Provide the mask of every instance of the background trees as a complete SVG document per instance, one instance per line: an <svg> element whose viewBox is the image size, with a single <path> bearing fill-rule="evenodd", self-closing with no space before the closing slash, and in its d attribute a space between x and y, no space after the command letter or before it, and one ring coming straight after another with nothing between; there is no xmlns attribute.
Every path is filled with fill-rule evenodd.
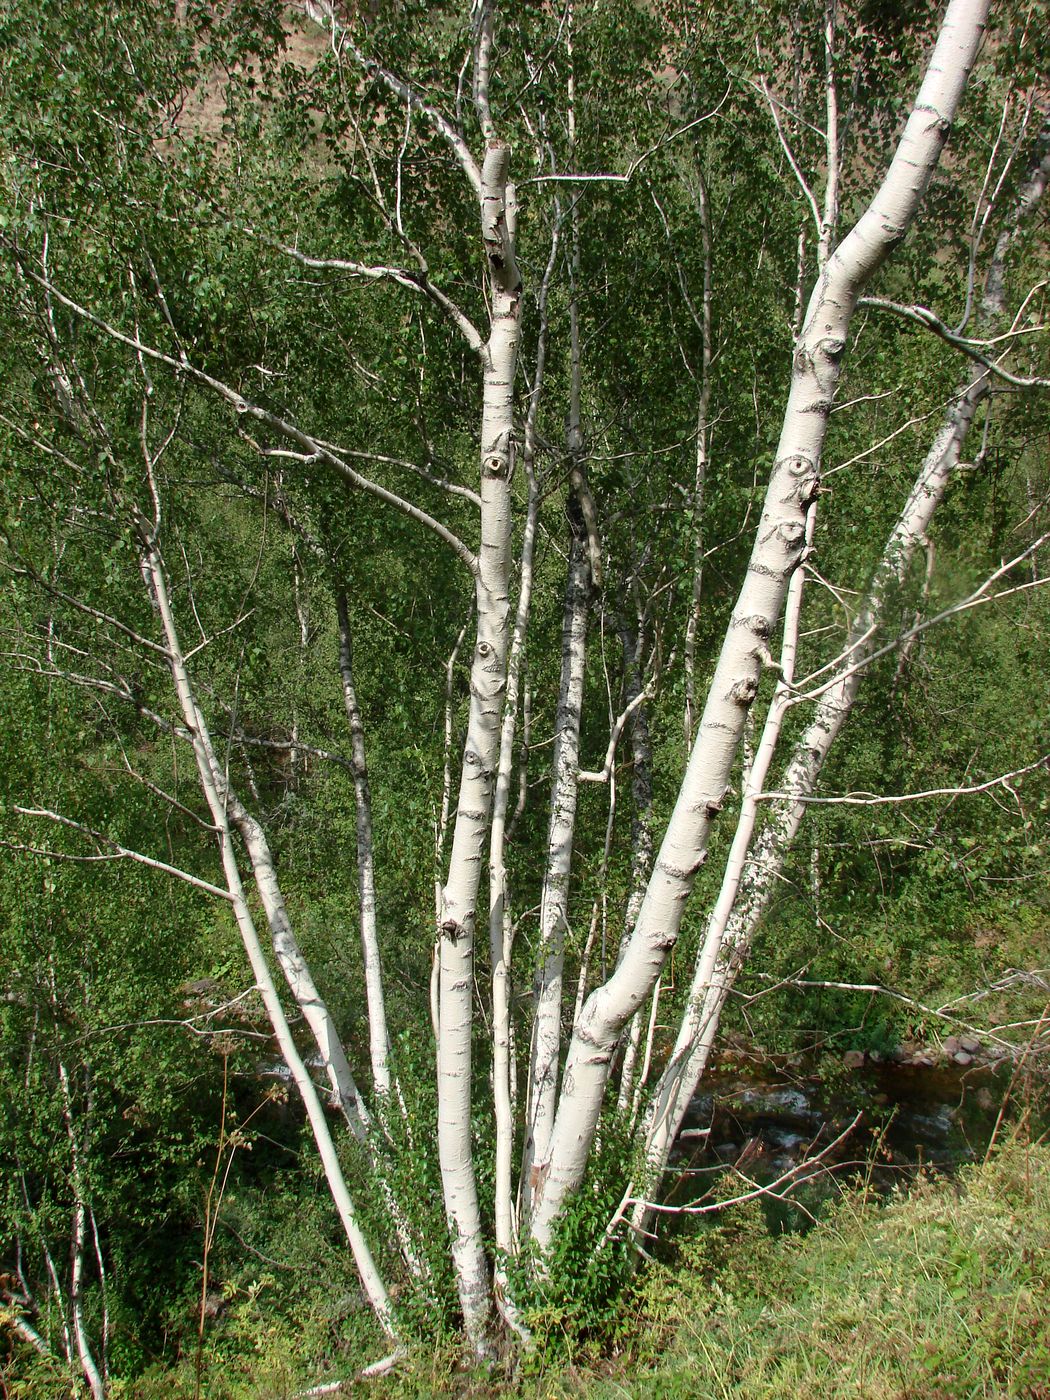
<svg viewBox="0 0 1050 1400"><path fill-rule="evenodd" d="M695 1075L757 920L702 947L728 853L745 883L756 871L734 822L756 824L776 972L893 976L924 993L939 975L921 939L886 928L892 910L931 906L924 930L1004 911L998 880L1027 920L1042 868L1038 834L1045 459L1038 186L1045 115L1034 22L1001 16L940 174L932 174L980 34L978 8L959 3L895 33L877 12L791 7L756 19L614 4L544 8L380 6L367 21L337 9L108 7L93 24L26 6L5 15L4 390L6 633L18 719L43 757L9 772L4 838L16 851L10 908L41 887L52 918L65 888L100 891L97 954L121 988L141 959L156 971L123 1020L166 1018L160 988L218 961L231 997L247 990L235 925L381 1324L399 1339L412 1330L411 1306L391 1306L393 1280L432 1317L459 1311L476 1351L489 1346L495 1305L510 1333L527 1333L529 1301L621 1265L630 1229L601 1244L619 1202L653 1197ZM862 659L870 701L820 794L974 786L1022 768L1021 784L994 787L995 842L975 831L972 805L822 807L799 868L765 796L797 781L776 757L748 791L763 723L788 754ZM96 944L61 933L11 965L29 987L10 1026L14 1065L36 1060L33 1012L60 994L100 1026L80 964ZM119 1244L102 1230L77 1283L50 1277L43 1241L12 1305L25 1336L48 1296L65 1294L72 1336L80 1294L99 1300ZM947 413L955 427L943 536L924 519L901 549L892 532ZM185 902L176 974L133 910L150 862ZM71 1129L63 1216L76 1241L97 1202L86 1160L107 1148ZM54 1102L74 1121L93 1119L56 1044L46 1062ZM69 1361L98 1376L99 1301ZM938 31L942 43L895 165L891 161ZM1007 663L991 678L960 659L967 644ZM925 619L973 596L964 621L924 631ZM896 242L869 306L856 299ZM814 925L848 939L841 964ZM932 739L929 713L954 708ZM929 179L922 219L903 239Z"/></svg>

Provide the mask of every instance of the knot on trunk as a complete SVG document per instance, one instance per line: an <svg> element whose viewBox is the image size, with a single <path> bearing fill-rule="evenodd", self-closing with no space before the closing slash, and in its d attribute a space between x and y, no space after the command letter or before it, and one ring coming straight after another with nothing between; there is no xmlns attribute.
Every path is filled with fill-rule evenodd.
<svg viewBox="0 0 1050 1400"><path fill-rule="evenodd" d="M772 628L769 620L766 616L759 614L740 614L733 617L731 624L732 628L747 628L757 637L764 640L771 635Z"/></svg>
<svg viewBox="0 0 1050 1400"><path fill-rule="evenodd" d="M753 702L758 692L758 678L752 675L743 677L737 680L730 689L728 698L734 702L744 707L749 707Z"/></svg>
<svg viewBox="0 0 1050 1400"><path fill-rule="evenodd" d="M777 532L784 545L790 550L800 549L804 542L806 529L804 522L799 520L789 520L781 522L778 527Z"/></svg>

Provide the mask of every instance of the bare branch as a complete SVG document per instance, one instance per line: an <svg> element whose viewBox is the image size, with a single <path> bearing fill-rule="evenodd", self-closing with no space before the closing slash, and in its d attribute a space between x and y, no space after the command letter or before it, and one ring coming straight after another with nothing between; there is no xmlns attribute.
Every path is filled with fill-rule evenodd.
<svg viewBox="0 0 1050 1400"><path fill-rule="evenodd" d="M335 452L301 429L272 412L252 403L232 387L191 364L187 357L177 359L125 333L64 294L31 269L24 269L27 275L70 311L111 338L211 390L231 405L242 418L252 418L301 447L311 459L329 464L352 485L391 505L437 534L473 573L476 568L476 556L451 530L424 510L361 474Z"/></svg>
<svg viewBox="0 0 1050 1400"><path fill-rule="evenodd" d="M857 792L827 796L819 796L794 793L767 791L757 795L755 800L762 801L788 800L795 803L834 805L877 805L898 804L941 797L951 797L975 795L990 791L998 787L1007 787L1013 781L1029 773L1042 769L1050 771L1050 752L1031 763L978 784L967 786L956 786L903 794L879 795L866 792Z"/></svg>
<svg viewBox="0 0 1050 1400"><path fill-rule="evenodd" d="M613 727L602 768L598 770L581 770L578 775L580 781L595 783L605 783L609 781L615 759L617 747L627 721L635 710L653 696L656 678L655 675L641 691L633 698L616 719Z"/></svg>
<svg viewBox="0 0 1050 1400"><path fill-rule="evenodd" d="M1023 377L1006 370L999 364L982 353L978 347L983 343L960 336L946 326L930 309L917 305L907 305L879 297L865 297L860 300L859 305L891 311L928 329L949 344L961 351L989 372L1014 387L1025 389L1037 388L1050 390L1050 378L1038 377Z"/></svg>
<svg viewBox="0 0 1050 1400"><path fill-rule="evenodd" d="M77 856L54 851L4 843L10 849L16 849L53 859L87 862L128 859L173 876L209 894L228 901L233 898L229 890L217 886L175 866L131 849L81 823L47 809L35 809L14 805L11 810L21 816L44 819L78 832L102 845L110 848L112 855Z"/></svg>
<svg viewBox="0 0 1050 1400"><path fill-rule="evenodd" d="M760 79L760 88L766 100L782 148L803 195L809 204L813 217L818 239L822 236L823 225L819 208L815 198L800 168L785 134L777 110L777 105L772 98L764 74Z"/></svg>
<svg viewBox="0 0 1050 1400"><path fill-rule="evenodd" d="M455 155L475 194L480 198L482 191L481 171L473 157L461 132L435 107L424 99L413 87L372 59L363 54L350 37L349 30L341 23L330 0L305 0L303 7L308 16L323 27L329 28L338 52L347 51L369 76L377 79L390 91L423 115L438 134L443 138Z"/></svg>
<svg viewBox="0 0 1050 1400"><path fill-rule="evenodd" d="M717 116L727 100L731 89L731 85L713 109L667 134L630 162L626 171L621 173L557 173L531 177L519 182L519 188L530 184L549 183L571 183L576 184L600 182L628 183L637 171L650 157L675 140L695 127Z"/></svg>
<svg viewBox="0 0 1050 1400"><path fill-rule="evenodd" d="M309 256L293 246L255 234L263 241L306 267L317 270L341 271L354 276L376 281L390 281L424 296L445 313L461 333L472 350L478 354L484 347L485 341L468 316L443 292L433 283L425 270L414 271L391 265L369 265L346 259ZM254 234L254 230L249 227L245 231Z"/></svg>

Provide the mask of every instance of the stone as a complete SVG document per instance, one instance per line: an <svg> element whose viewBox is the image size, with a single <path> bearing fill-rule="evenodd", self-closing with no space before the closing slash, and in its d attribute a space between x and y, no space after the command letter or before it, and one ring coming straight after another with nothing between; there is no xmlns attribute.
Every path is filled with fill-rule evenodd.
<svg viewBox="0 0 1050 1400"><path fill-rule="evenodd" d="M963 1049L963 1047L959 1037L953 1035L948 1037L943 1041L942 1046L945 1055L950 1058Z"/></svg>
<svg viewBox="0 0 1050 1400"><path fill-rule="evenodd" d="M862 1068L865 1062L865 1052L861 1050L848 1050L843 1056L843 1064L846 1069L851 1070L856 1070Z"/></svg>
<svg viewBox="0 0 1050 1400"><path fill-rule="evenodd" d="M959 1042L960 1049L966 1053L972 1055L977 1054L981 1048L981 1043L979 1039L972 1035L968 1034L960 1037Z"/></svg>
<svg viewBox="0 0 1050 1400"><path fill-rule="evenodd" d="M953 1055L952 1059L955 1064L962 1067L971 1066L974 1062L974 1056L966 1051L960 1050Z"/></svg>
<svg viewBox="0 0 1050 1400"><path fill-rule="evenodd" d="M934 1058L930 1055L924 1052L916 1052L911 1058L910 1063L914 1066L919 1067L932 1068L935 1063Z"/></svg>

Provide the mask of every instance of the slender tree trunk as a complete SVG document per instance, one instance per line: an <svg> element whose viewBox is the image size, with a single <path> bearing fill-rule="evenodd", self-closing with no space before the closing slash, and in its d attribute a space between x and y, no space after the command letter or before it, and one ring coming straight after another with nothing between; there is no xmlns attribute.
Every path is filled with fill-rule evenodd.
<svg viewBox="0 0 1050 1400"><path fill-rule="evenodd" d="M703 526L703 511L710 450L710 401L711 397L713 270L710 210L706 183L702 174L698 171L698 208L703 266L703 287L700 328L702 339L701 380L697 414L694 481L691 505L693 533L693 556L692 589L683 650L685 686L684 729L686 753L693 743L696 712L695 676L697 640L702 604L705 545Z"/></svg>
<svg viewBox="0 0 1050 1400"><path fill-rule="evenodd" d="M497 1247L510 1255L516 1248L512 1189L514 1120L511 1085L512 1059L510 991L510 913L506 861L506 833L513 765L520 680L524 654L524 640L531 603L534 552L538 518L539 495L532 480L522 550L522 572L514 634L510 652L498 774L490 838L489 885L489 929L492 972L493 1056L493 1091L496 1132L495 1169L495 1226Z"/></svg>
<svg viewBox="0 0 1050 1400"><path fill-rule="evenodd" d="M591 584L588 536L575 493L569 497L571 536L563 613L559 699L556 714L550 813L544 884L541 897L539 963L534 986L534 1012L522 1176L526 1202L537 1183L531 1176L535 1162L544 1160L554 1114L560 1047L565 940L568 929L568 902L579 783L579 750L585 668L587 627Z"/></svg>
<svg viewBox="0 0 1050 1400"><path fill-rule="evenodd" d="M83 1280L87 1219L86 1185L83 1174L80 1148L73 1116L73 1101L68 1072L64 1063L60 1059L58 1067L63 1103L63 1115L70 1147L70 1178L74 1199L70 1240L70 1310L77 1353L83 1373L94 1400L104 1400L106 1388L87 1334L83 1308Z"/></svg>
<svg viewBox="0 0 1050 1400"><path fill-rule="evenodd" d="M465 1325L474 1350L483 1350L491 1300L473 1158L471 1128L471 1056L474 941L480 880L499 756L500 730L507 664L512 506L510 487L514 381L520 335L522 290L515 257L516 195L508 179L510 148L495 139L489 143L481 173L482 233L488 267L491 310L490 335L483 352L484 387L481 438L481 536L476 571L477 635L470 671L470 709L447 880L441 892L439 926L437 1087L438 1093L438 1144L445 1205L452 1232L452 1253Z"/></svg>
<svg viewBox="0 0 1050 1400"><path fill-rule="evenodd" d="M356 838L360 928L368 1015L371 1066L375 1091L386 1110L391 1091L390 1051L376 915L376 899L371 798L367 767L363 724L354 682L352 636L345 590L340 588L335 591L339 634L339 665L345 706L351 737L351 762L355 799Z"/></svg>
<svg viewBox="0 0 1050 1400"><path fill-rule="evenodd" d="M940 154L983 34L988 0L951 0L923 84L886 178L857 224L828 260L811 298L796 352L785 419L749 569L715 671L696 742L627 953L612 977L589 997L573 1033L549 1152L543 1195L532 1217L533 1236L545 1248L562 1203L582 1182L601 1107L611 1059L620 1029L648 996L678 935L684 906L706 852L710 827L722 804L749 707L753 701L790 578L804 546L805 514L818 489L820 458L854 307L863 287L908 229Z"/></svg>
<svg viewBox="0 0 1050 1400"><path fill-rule="evenodd" d="M654 844L652 825L652 748L647 712L643 701L632 711L630 722L630 738L632 754L632 846L630 887L625 909L623 933L619 953L620 958L626 953L652 871ZM637 1058L641 1042L642 1014L641 1007L631 1019L625 1045L617 1103L618 1112L624 1113L633 1104ZM632 705L640 696L643 688L641 670L641 620L635 635L629 632L626 621L622 620L620 628L625 670L625 702Z"/></svg>
<svg viewBox="0 0 1050 1400"><path fill-rule="evenodd" d="M535 369L524 428L523 463L528 483L528 501L521 553L521 571L514 629L509 655L496 790L490 835L489 914L493 1032L493 1097L496 1136L494 1202L496 1246L506 1258L517 1252L518 1240L513 1187L514 1126L516 1111L516 1075L514 1029L511 1004L512 921L506 865L506 849L510 834L508 827L519 699L534 578L534 555L539 518L540 494L536 473L536 426L545 377L548 336L547 307L550 287L558 256L560 238L558 222L552 232L550 253L537 298L538 333ZM506 1322L523 1337L526 1333L512 1299L505 1268L497 1266L498 1298ZM526 694L523 728L527 745L528 714Z"/></svg>
<svg viewBox="0 0 1050 1400"><path fill-rule="evenodd" d="M531 1210L536 1159L543 1160L553 1121L560 1053L565 941L568 930L568 905L579 782L579 749L585 675L587 634L592 586L599 585L601 564L595 513L585 475L581 401L582 381L578 291L580 264L579 205L574 201L569 212L571 235L569 300L569 410L567 443L571 467L567 513L571 531L563 611L559 697L556 715L547 853L541 898L539 951L535 982L522 1173L522 1201ZM573 64L573 12L571 3L567 13L569 151L575 151L575 80Z"/></svg>

